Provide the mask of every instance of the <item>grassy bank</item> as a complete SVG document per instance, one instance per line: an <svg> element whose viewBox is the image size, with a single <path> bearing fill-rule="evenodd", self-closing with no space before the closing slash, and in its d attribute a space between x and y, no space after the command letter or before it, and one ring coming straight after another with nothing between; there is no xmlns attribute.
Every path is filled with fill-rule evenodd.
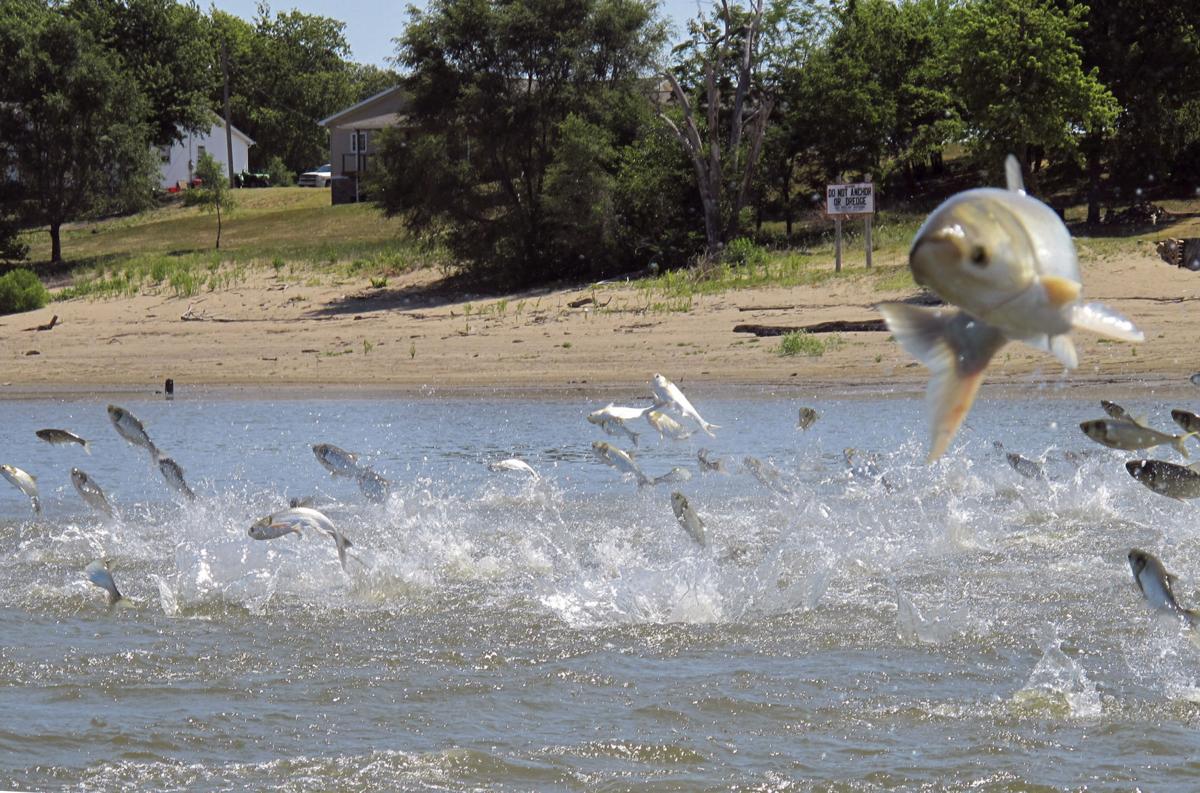
<svg viewBox="0 0 1200 793"><path fill-rule="evenodd" d="M294 188L236 190L237 209L222 221L222 249L215 251L216 219L198 209L175 203L134 216L72 225L63 230L63 251L70 269L53 280L66 285L58 294L59 300L74 297L111 297L133 294L144 288L161 288L181 297L227 287L241 280L249 267L267 267L302 279L320 275L360 275L381 278L415 267L445 262L438 254L411 241L398 221L390 221L368 204L330 206L329 190ZM44 231L29 235L31 261L45 261L49 256L49 237Z"/></svg>

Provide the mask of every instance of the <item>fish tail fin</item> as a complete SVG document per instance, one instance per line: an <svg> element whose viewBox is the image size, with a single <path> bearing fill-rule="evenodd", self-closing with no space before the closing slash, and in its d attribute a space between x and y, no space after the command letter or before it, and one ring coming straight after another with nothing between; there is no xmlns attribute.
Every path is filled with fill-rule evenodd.
<svg viewBox="0 0 1200 793"><path fill-rule="evenodd" d="M716 437L712 430L715 429L719 429L720 425L705 422L700 424L701 429L710 437L714 438Z"/></svg>
<svg viewBox="0 0 1200 793"><path fill-rule="evenodd" d="M82 447L86 454L91 455L91 445L89 441L84 440L82 443Z"/></svg>
<svg viewBox="0 0 1200 793"><path fill-rule="evenodd" d="M1087 330L1106 337L1128 342L1144 342L1144 334L1128 319L1119 313L1099 303L1073 306L1071 323L1074 328Z"/></svg>
<svg viewBox="0 0 1200 793"><path fill-rule="evenodd" d="M1020 163L1013 154L1006 155L1005 165L1006 186L1008 190L1017 192L1025 195L1025 191Z"/></svg>
<svg viewBox="0 0 1200 793"><path fill-rule="evenodd" d="M1200 433L1194 432L1189 432L1178 436L1174 436L1172 442L1172 446L1186 458L1189 458L1190 456L1185 444L1186 440L1191 437L1196 436Z"/></svg>
<svg viewBox="0 0 1200 793"><path fill-rule="evenodd" d="M632 441L635 447L640 447L639 440L639 433L633 432L634 431L629 431L632 438Z"/></svg>
<svg viewBox="0 0 1200 793"><path fill-rule="evenodd" d="M878 306L889 328L903 348L932 371L927 393L927 402L932 413L931 446L926 462L932 462L943 454L963 421L974 400L984 371L994 355L1008 341L1000 331L962 312L919 307L898 303L885 303Z"/></svg>
<svg viewBox="0 0 1200 793"><path fill-rule="evenodd" d="M1063 334L1049 338L1050 351L1067 369L1075 369L1078 365L1078 359L1075 346L1070 336Z"/></svg>

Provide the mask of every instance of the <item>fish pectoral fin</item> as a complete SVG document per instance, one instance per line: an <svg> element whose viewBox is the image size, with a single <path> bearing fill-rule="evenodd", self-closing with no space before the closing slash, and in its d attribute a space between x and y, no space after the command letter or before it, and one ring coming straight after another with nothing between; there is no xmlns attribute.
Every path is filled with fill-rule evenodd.
<svg viewBox="0 0 1200 793"><path fill-rule="evenodd" d="M1043 275L1039 277L1039 281L1051 305L1058 307L1066 306L1076 301L1080 298L1082 288L1080 283L1069 279L1051 275Z"/></svg>
<svg viewBox="0 0 1200 793"><path fill-rule="evenodd" d="M982 374L995 353L1007 343L1007 338L998 330L960 311L912 306L898 303L885 303L878 306L889 328L903 348L931 370L931 379L927 391L927 402L932 413L931 449L926 462L931 462L943 454L969 411L981 382Z"/></svg>
<svg viewBox="0 0 1200 793"><path fill-rule="evenodd" d="M1025 190L1021 170L1020 163L1014 155L1008 154L1005 160L1005 173L1007 189L1021 194L1025 194Z"/></svg>
<svg viewBox="0 0 1200 793"><path fill-rule="evenodd" d="M1075 369L1078 365L1078 359L1075 347L1071 338L1065 334L1061 334L1050 338L1049 342L1050 350L1059 361L1068 369Z"/></svg>
<svg viewBox="0 0 1200 793"><path fill-rule="evenodd" d="M1072 326L1077 329L1087 330L1109 338L1130 342L1142 342L1145 338L1143 333L1129 320L1119 313L1099 303L1087 303L1089 304L1074 306L1071 320Z"/></svg>

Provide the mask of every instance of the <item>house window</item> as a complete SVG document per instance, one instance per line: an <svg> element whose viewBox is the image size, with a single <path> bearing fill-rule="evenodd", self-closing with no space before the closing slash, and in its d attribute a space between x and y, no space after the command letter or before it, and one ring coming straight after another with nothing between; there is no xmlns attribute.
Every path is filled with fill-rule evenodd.
<svg viewBox="0 0 1200 793"><path fill-rule="evenodd" d="M169 163L171 159L171 145L167 144L158 146L158 154L162 163Z"/></svg>
<svg viewBox="0 0 1200 793"><path fill-rule="evenodd" d="M367 153L367 133L364 131L351 131L351 153Z"/></svg>
<svg viewBox="0 0 1200 793"><path fill-rule="evenodd" d="M197 163L205 156L206 152L206 147L203 145L197 145Z"/></svg>

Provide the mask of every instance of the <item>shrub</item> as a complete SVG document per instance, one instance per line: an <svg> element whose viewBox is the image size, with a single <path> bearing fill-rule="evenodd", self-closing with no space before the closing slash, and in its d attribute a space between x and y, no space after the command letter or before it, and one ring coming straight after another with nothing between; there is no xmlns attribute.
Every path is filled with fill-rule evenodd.
<svg viewBox="0 0 1200 793"><path fill-rule="evenodd" d="M267 163L265 170L269 174L271 186L292 186L294 183L294 176L292 171L288 169L282 158L277 155L270 158Z"/></svg>
<svg viewBox="0 0 1200 793"><path fill-rule="evenodd" d="M17 269L0 276L0 315L18 313L34 310L44 307L49 300L49 293L35 274L27 269Z"/></svg>
<svg viewBox="0 0 1200 793"><path fill-rule="evenodd" d="M800 354L811 356L821 356L825 351L825 345L822 340L804 331L795 331L782 335L778 351L781 356L792 356Z"/></svg>

